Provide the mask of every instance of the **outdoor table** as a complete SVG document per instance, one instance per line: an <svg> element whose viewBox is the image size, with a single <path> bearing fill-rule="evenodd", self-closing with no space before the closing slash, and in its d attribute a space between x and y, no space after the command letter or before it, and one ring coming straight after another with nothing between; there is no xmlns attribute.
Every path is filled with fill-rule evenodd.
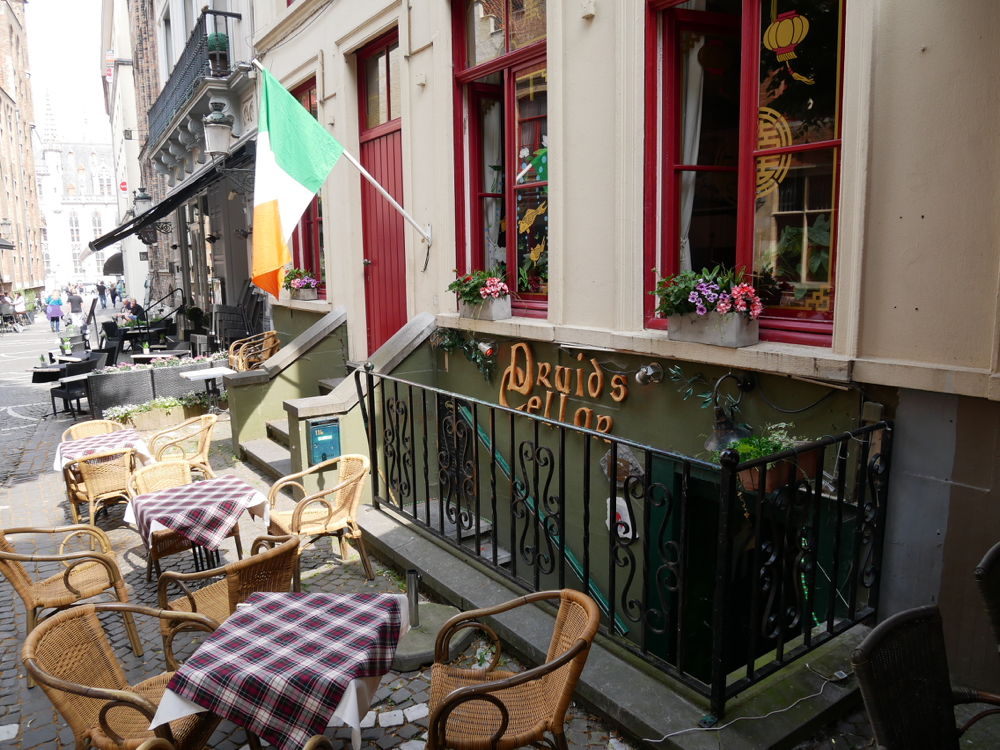
<svg viewBox="0 0 1000 750"><path fill-rule="evenodd" d="M226 367L215 367L206 369L192 371L180 373L180 377L193 381L203 380L205 384L206 393L208 394L212 409L216 412L220 411L218 407L218 401L220 394L218 387L217 379L229 374L234 374L236 371Z"/></svg>
<svg viewBox="0 0 1000 750"><path fill-rule="evenodd" d="M140 354L138 353L130 355L131 359L134 364L146 364L151 362L155 359L178 358L187 355L189 351L168 351L164 350L146 354Z"/></svg>
<svg viewBox="0 0 1000 750"><path fill-rule="evenodd" d="M299 750L311 736L322 732L337 717L351 727L353 749L360 749L360 725L381 678L390 669L398 641L410 627L406 595L357 594L255 593L211 635L170 679L149 729L205 709L233 722L281 750Z"/></svg>
<svg viewBox="0 0 1000 750"><path fill-rule="evenodd" d="M219 566L218 548L233 529L244 510L263 517L265 528L269 523L269 504L267 498L253 487L235 476L226 475L135 497L127 504L123 519L127 523L136 525L147 549L152 542L152 532L167 529L176 532L191 542L197 571Z"/></svg>
<svg viewBox="0 0 1000 750"><path fill-rule="evenodd" d="M65 441L57 445L55 458L53 466L53 471L60 471L68 464L80 458L90 454L121 448L133 447L142 463L152 463L154 459L145 442L139 436L137 431L132 429Z"/></svg>
<svg viewBox="0 0 1000 750"><path fill-rule="evenodd" d="M32 370L32 383L41 383L54 382L60 379L65 373L65 366L51 365L53 366L34 367Z"/></svg>

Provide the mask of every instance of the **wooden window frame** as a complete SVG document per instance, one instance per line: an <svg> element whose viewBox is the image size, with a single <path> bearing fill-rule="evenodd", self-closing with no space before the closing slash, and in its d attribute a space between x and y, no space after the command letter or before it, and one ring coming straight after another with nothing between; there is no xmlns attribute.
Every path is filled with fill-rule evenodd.
<svg viewBox="0 0 1000 750"><path fill-rule="evenodd" d="M473 187L483 185L481 160L472 157L471 148L476 145L479 136L474 106L482 92L475 89L475 81L496 72L503 73L504 79L500 87L504 110L504 145L505 175L516 175L517 149L516 90L510 75L516 70L547 62L547 37L472 67L467 64L466 0L454 0L452 20L454 79L454 120L456 179L456 271L460 274L483 269L482 220L480 205L482 198L494 194L478 191L472 196ZM512 309L518 317L546 318L548 313L548 295L515 293L512 297ZM516 232L509 232L506 240L508 257L506 282L512 291L518 288L518 265L509 261L512 256L516 259ZM508 222L516 215L516 191L513 185L505 183L503 192ZM504 28L507 35L511 30L509 3L504 3ZM531 182L531 187L547 186L549 181ZM467 115L469 124L468 136L464 126ZM475 93L475 97L466 97L466 91Z"/></svg>
<svg viewBox="0 0 1000 750"><path fill-rule="evenodd" d="M644 209L644 292L651 292L656 287L658 267L665 274L678 273L680 260L676 242L676 181L665 176L675 174L675 165L668 163L668 149L659 146L660 134L664 143L678 138L674 105L665 94L668 82L676 77L673 55L664 54L666 41L662 47L660 13L685 2L681 0L647 0L645 17L645 105ZM832 253L829 273L832 309L836 286L835 271L838 249L841 138L758 151L756 140L759 78L762 0L743 0L740 24L741 42L740 129L737 177L737 267L752 270L756 159L760 156L823 150L834 151ZM831 348L834 322L832 312L828 320L806 320L775 314L774 310L766 307L760 325L760 340ZM644 293L645 328L667 330L667 320L656 317L656 297ZM841 32L838 77L837 135L842 133L844 40ZM842 15L846 17L848 0L843 0ZM846 27L842 17L841 30Z"/></svg>
<svg viewBox="0 0 1000 750"><path fill-rule="evenodd" d="M322 219L321 190L310 202L293 232L291 246L293 267L311 271L318 280L317 292L318 299L326 300L327 288L325 275L322 271L324 264L320 256L323 251L322 232ZM313 90L318 102L317 78L313 76L289 92L301 103L304 95Z"/></svg>

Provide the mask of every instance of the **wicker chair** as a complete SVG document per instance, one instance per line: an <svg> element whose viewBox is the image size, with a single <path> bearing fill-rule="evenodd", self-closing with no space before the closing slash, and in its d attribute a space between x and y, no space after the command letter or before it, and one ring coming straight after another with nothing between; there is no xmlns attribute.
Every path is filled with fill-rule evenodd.
<svg viewBox="0 0 1000 750"><path fill-rule="evenodd" d="M61 442L111 433L123 430L124 426L117 422L109 420L89 420L72 426L63 432Z"/></svg>
<svg viewBox="0 0 1000 750"><path fill-rule="evenodd" d="M565 588L561 591L538 592L494 607L462 613L450 619L441 629L437 638L432 676L427 750L509 750L541 742L547 744L543 733L551 733L556 750L567 750L567 743L563 728L565 715L600 622L600 611L590 596ZM501 654L500 641L492 629L476 620L541 600L560 600L560 605L545 665L516 674L495 669ZM488 633L496 645L492 662L484 669L462 669L447 665L450 640L457 631L475 626Z"/></svg>
<svg viewBox="0 0 1000 750"><path fill-rule="evenodd" d="M370 465L368 458L362 455L346 454L315 465L306 470L283 477L271 486L269 494L270 512L269 533L274 536L298 535L313 537L308 543L315 542L319 537L338 535L342 560L347 558L347 539L355 539L368 580L374 580L374 573L364 543L361 530L356 521L358 507L362 496ZM334 486L309 495L300 480L304 476L327 470L339 464L339 482ZM275 511L279 491L289 487L296 487L306 496L298 502L292 511ZM295 586L298 591L300 570L297 564Z"/></svg>
<svg viewBox="0 0 1000 750"><path fill-rule="evenodd" d="M276 331L272 330L234 341L229 349L229 367L237 371L245 371L257 369L279 349L280 343Z"/></svg>
<svg viewBox="0 0 1000 750"><path fill-rule="evenodd" d="M299 538L293 536L277 537L263 536L254 540L251 556L216 569L186 574L169 571L161 576L158 583L158 604L161 610L201 613L220 624L237 610L237 605L256 592L288 592L292 584L294 570L298 561ZM172 623L168 620L161 620L161 633L168 654L170 650L168 640ZM194 581L205 581L220 576L226 577L222 580L192 591L187 584ZM168 602L168 588L172 582L182 589L184 596ZM179 668L168 661L168 668Z"/></svg>
<svg viewBox="0 0 1000 750"><path fill-rule="evenodd" d="M190 461L170 460L149 465L136 470L129 479L128 486L129 496L133 497L175 487L184 486L193 483L192 468L201 469L210 480L216 475L208 468ZM187 551L192 548L192 542L176 532L169 530L159 530L152 533L152 541L142 540L148 549L146 580L150 581L154 567L158 576L162 574L159 559ZM234 537L238 558L242 559L243 555L238 522L228 536Z"/></svg>
<svg viewBox="0 0 1000 750"><path fill-rule="evenodd" d="M975 579L980 592L983 599L995 641L1000 651L1000 542L991 548L986 554L975 570Z"/></svg>
<svg viewBox="0 0 1000 750"><path fill-rule="evenodd" d="M958 750L960 736L973 724L988 715L1000 713L1000 709L990 709L977 714L960 728L955 724L954 705L970 703L982 703L1000 706L1000 695L952 686L950 682L942 620L937 606L927 606L905 611L889 617L875 628L852 654L851 660L878 745L885 750Z"/></svg>
<svg viewBox="0 0 1000 750"><path fill-rule="evenodd" d="M186 460L211 475L208 455L211 443L212 436L217 419L215 415L205 414L185 421L180 424L156 433L150 437L147 444L156 461L171 460Z"/></svg>
<svg viewBox="0 0 1000 750"><path fill-rule="evenodd" d="M58 613L39 625L27 638L22 649L22 659L29 673L39 684L74 733L77 750L89 747L101 750L133 750L154 736L169 741L179 750L196 750L205 746L221 718L209 713L200 713L162 725L152 731L148 729L172 672L166 672L133 685L129 684L97 616L98 612L121 611L159 618L168 616L181 622L175 628L213 632L215 625L207 617L193 613L166 613L142 606L117 604L88 604L71 608Z"/></svg>
<svg viewBox="0 0 1000 750"><path fill-rule="evenodd" d="M98 512L114 504L128 502L127 482L135 467L136 460L134 448L126 447L91 454L79 457L65 466L63 470L74 523L80 523L79 505L87 504L89 513L89 523L93 526Z"/></svg>
<svg viewBox="0 0 1000 750"><path fill-rule="evenodd" d="M334 750L334 746L330 739L321 734L311 737L303 747L302 750Z"/></svg>
<svg viewBox="0 0 1000 750"><path fill-rule="evenodd" d="M46 610L58 611L82 600L107 592L125 604L130 600L108 537L100 528L87 525L73 525L53 528L12 528L0 531L0 570L23 600L27 616L27 633L31 632L47 615L41 614ZM58 534L65 534L57 555L23 555L18 553L7 537L22 534ZM40 581L34 581L22 563L29 562L61 562L66 566L64 571ZM100 552L65 552L67 544L75 537L85 536L100 543ZM141 656L143 651L131 613L123 612L126 630L134 654Z"/></svg>

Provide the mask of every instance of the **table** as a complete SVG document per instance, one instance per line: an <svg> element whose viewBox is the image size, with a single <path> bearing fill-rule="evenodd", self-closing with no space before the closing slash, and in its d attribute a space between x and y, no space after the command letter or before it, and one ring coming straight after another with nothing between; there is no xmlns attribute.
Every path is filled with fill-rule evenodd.
<svg viewBox="0 0 1000 750"><path fill-rule="evenodd" d="M219 566L218 548L235 526L239 517L245 510L263 517L265 528L269 523L269 502L263 494L236 476L226 475L135 497L127 504L123 521L136 525L145 545L151 546L153 532L167 529L175 532L192 542L196 569L201 570Z"/></svg>
<svg viewBox="0 0 1000 750"><path fill-rule="evenodd" d="M132 429L61 442L57 447L53 467L53 471L61 471L67 464L71 463L77 459L93 453L128 447L133 447L142 463L152 463L154 459L146 444L139 436L137 431Z"/></svg>
<svg viewBox="0 0 1000 750"><path fill-rule="evenodd" d="M151 362L155 359L160 359L177 358L188 355L190 352L186 350L182 351L175 351L159 350L161 351L152 352L148 354L142 354L138 353L130 355L131 359L134 364L146 364Z"/></svg>
<svg viewBox="0 0 1000 750"><path fill-rule="evenodd" d="M217 379L229 374L235 374L236 371L226 367L216 367L191 371L180 373L180 377L193 381L203 380L205 384L206 393L208 394L211 405L211 409L217 414L220 410L218 406L219 393Z"/></svg>
<svg viewBox="0 0 1000 750"><path fill-rule="evenodd" d="M390 670L397 642L409 628L409 615L405 595L379 594L349 594L255 593L247 599L245 607L233 614L194 653L169 682L149 729L206 709L235 723L282 750L299 750L310 736L321 732L336 716L351 727L353 748L360 749L360 724L378 687L380 677Z"/></svg>

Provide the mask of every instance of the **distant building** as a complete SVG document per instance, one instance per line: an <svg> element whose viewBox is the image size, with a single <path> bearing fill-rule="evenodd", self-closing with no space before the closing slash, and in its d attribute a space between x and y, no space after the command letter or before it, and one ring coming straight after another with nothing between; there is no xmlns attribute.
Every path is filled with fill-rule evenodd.
<svg viewBox="0 0 1000 750"><path fill-rule="evenodd" d="M10 0L0 5L0 28L7 27L9 32L0 35L0 171L0 232L5 242L0 243L0 286L4 291L41 289L44 279L42 256L43 229L39 209L32 139L33 103L27 73L28 53L23 0Z"/></svg>

